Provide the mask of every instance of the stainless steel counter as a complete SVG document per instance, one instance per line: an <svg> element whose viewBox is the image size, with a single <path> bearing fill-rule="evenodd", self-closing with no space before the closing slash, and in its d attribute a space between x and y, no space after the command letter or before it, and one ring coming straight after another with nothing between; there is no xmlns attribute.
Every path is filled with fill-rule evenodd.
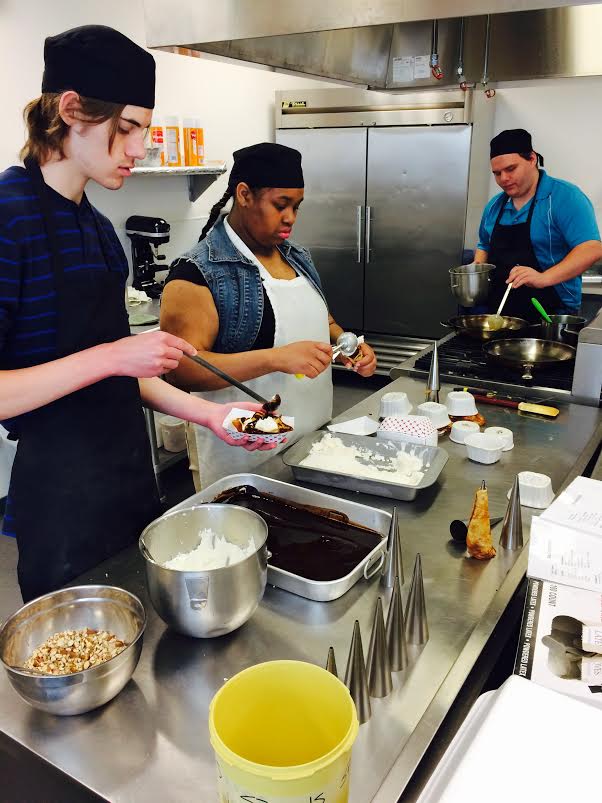
<svg viewBox="0 0 602 803"><path fill-rule="evenodd" d="M118 697L101 710L75 718L54 718L28 708L12 691L4 674L0 675L0 732L110 801L216 801L213 759L206 726L209 702L224 680L243 668L265 659L288 658L324 663L329 645L334 646L340 673L344 670L354 619L359 619L366 650L375 600L380 593L389 602L378 582L360 583L339 600L329 603L311 602L270 586L253 619L236 633L214 640L195 640L172 634L154 613L145 590L142 562L134 548L103 564L81 580L119 584L142 597L150 617L141 660L132 681ZM350 803L396 803L478 659L522 579L526 566L526 551L518 555L501 551L493 561L479 562L464 557L463 550L449 541L448 526L450 519L469 517L474 491L484 478L489 489L491 515L503 514L506 493L517 470L532 469L550 474L556 491L567 478L582 472L601 438L602 414L597 408L567 405L555 421L526 417L507 409L485 408L488 424L508 426L514 431L516 447L493 466L478 465L465 459L462 447L445 440L439 443L449 452L450 460L436 485L420 493L415 502L397 502L407 581L417 550L422 553L431 640L421 649L414 649L412 666L395 676L393 693L385 700L372 700L373 718L361 727L353 758ZM423 383L403 377L336 419L340 420L366 414L377 416L380 396L388 390L405 390L415 405L423 400ZM278 455L264 465L263 474L291 482L291 474ZM332 493L390 510L391 500L339 491ZM527 534L532 510L522 509Z"/></svg>

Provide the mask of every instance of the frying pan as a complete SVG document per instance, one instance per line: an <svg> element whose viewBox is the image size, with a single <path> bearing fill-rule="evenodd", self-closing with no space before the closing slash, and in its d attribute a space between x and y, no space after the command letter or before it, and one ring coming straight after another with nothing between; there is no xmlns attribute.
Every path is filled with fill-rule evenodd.
<svg viewBox="0 0 602 803"><path fill-rule="evenodd" d="M483 350L489 359L510 368L523 371L522 378L531 381L533 368L545 365L571 361L575 359L576 349L566 344L552 341L548 341L534 338L499 339L483 345Z"/></svg>
<svg viewBox="0 0 602 803"><path fill-rule="evenodd" d="M493 316L490 314L480 314L476 315L465 315L453 317L447 321L441 323L444 327L453 329L459 333L466 335L474 339L485 341L501 335L506 335L510 332L517 332L528 327L528 323L525 319L507 316L500 316L503 322L494 328L490 326L490 320Z"/></svg>

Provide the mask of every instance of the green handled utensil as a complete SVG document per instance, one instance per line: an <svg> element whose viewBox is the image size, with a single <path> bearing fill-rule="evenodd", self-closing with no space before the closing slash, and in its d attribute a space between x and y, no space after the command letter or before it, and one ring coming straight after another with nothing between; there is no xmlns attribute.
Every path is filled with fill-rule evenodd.
<svg viewBox="0 0 602 803"><path fill-rule="evenodd" d="M553 323L550 317L536 298L532 297L531 302L536 309L547 323Z"/></svg>

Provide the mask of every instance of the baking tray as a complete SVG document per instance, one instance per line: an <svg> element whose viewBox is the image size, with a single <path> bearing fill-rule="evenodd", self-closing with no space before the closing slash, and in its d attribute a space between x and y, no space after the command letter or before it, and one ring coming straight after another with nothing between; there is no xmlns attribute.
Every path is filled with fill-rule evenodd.
<svg viewBox="0 0 602 803"><path fill-rule="evenodd" d="M291 468L296 479L306 482L319 484L406 501L411 501L415 499L419 491L434 484L448 460L448 453L440 447L369 439L359 436L337 433L336 437L341 439L345 445L355 445L387 456L396 454L401 451L420 457L426 467L422 480L416 485L408 485L382 480L367 479L348 474L300 466L301 461L308 455L314 443L320 440L327 432L317 431L303 437L281 455L284 463Z"/></svg>
<svg viewBox="0 0 602 803"><path fill-rule="evenodd" d="M222 491L242 485L253 485L258 491L274 494L288 501L335 509L348 515L351 521L374 530L381 535L382 541L347 575L339 579L328 581L315 581L269 565L268 560L268 583L275 586L311 600L325 602L335 600L342 596L363 577L368 580L380 572L386 553L386 545L392 514L364 505L254 474L241 473L224 477L171 509L180 510L205 502L209 502Z"/></svg>

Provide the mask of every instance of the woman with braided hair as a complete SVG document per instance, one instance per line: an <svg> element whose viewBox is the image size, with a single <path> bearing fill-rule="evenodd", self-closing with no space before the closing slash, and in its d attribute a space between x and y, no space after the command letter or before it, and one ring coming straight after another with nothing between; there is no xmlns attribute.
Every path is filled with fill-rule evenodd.
<svg viewBox="0 0 602 803"><path fill-rule="evenodd" d="M288 436L288 442L321 427L332 415L331 345L343 331L330 314L310 253L289 239L305 191L299 151L279 144L262 143L236 151L226 193L212 209L198 244L172 265L161 302L161 329L186 339L198 349L199 354L269 399L277 392L282 398L282 412L295 417L294 432ZM190 465L197 490L225 475L254 469L275 452L241 455L229 453L204 435L201 428L191 425L188 430ZM182 361L170 376L173 383L214 402L243 400L244 394L190 361ZM342 359L362 376L371 376L377 367L373 350L364 343L362 359L355 363ZM220 212L231 198L234 204L227 218L220 218Z"/></svg>

